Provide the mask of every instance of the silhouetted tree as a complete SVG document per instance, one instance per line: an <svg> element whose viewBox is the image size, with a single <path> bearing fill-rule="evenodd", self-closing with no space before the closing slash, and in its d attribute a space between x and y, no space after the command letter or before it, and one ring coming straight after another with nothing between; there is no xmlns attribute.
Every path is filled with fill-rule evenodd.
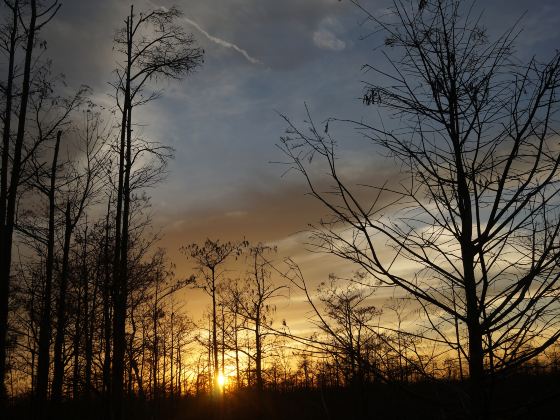
<svg viewBox="0 0 560 420"><path fill-rule="evenodd" d="M115 49L125 58L116 71L117 79L114 85L118 107L121 114L121 130L118 148L118 181L116 198L115 253L114 259L113 290L113 347L112 370L112 392L114 400L114 414L117 419L123 416L121 412L126 344L125 328L126 324L128 288L128 260L130 209L131 193L134 188L133 164L142 156L148 153L156 156L163 163L168 155L166 149L149 142L137 147L133 146L133 109L155 98L156 93L146 93L145 89L150 82L156 82L162 79L180 79L196 69L202 63L203 51L199 48L194 47L194 39L174 22L182 14L175 8L168 9L162 8L135 15L131 5L130 13L125 22L125 27L120 30L115 38ZM141 183L136 188L144 187L158 178L156 170L143 179L147 172L142 173L135 179Z"/></svg>
<svg viewBox="0 0 560 420"><path fill-rule="evenodd" d="M0 170L0 400L5 401L6 347L10 285L10 273L12 261L12 243L15 224L19 186L25 159L24 144L27 132L28 104L31 93L33 56L40 30L54 17L60 7L58 0L44 6L33 0L26 2L15 0L3 2L3 6L10 10L8 14L11 18L7 24L5 48L8 54L6 89L3 93L5 97L5 107L2 120L2 166ZM21 46L25 50L21 81L21 88L17 91L14 85L16 74L16 61L17 51ZM12 117L17 126L14 133L11 127ZM14 105L14 99L20 102Z"/></svg>
<svg viewBox="0 0 560 420"><path fill-rule="evenodd" d="M271 280L272 271L270 258L270 254L277 249L261 244L248 247L248 265L244 288L234 295L234 303L238 313L246 321L246 328L250 329L255 341L255 352L253 357L255 364L256 385L260 392L263 388L263 365L265 338L270 332L266 329L272 322L271 316L275 310L275 306L271 301L282 296L282 292L287 286L277 284Z"/></svg>
<svg viewBox="0 0 560 420"><path fill-rule="evenodd" d="M37 376L37 386L36 393L39 401L45 401L47 397L48 388L51 334L52 321L51 316L52 311L51 304L53 284L54 262L55 232L55 213L56 207L55 200L59 150L62 133L60 130L57 134L50 175L50 184L48 188L45 188L45 192L48 196L48 219L45 268L45 283L44 288L40 322Z"/></svg>
<svg viewBox="0 0 560 420"><path fill-rule="evenodd" d="M302 293L312 310L310 320L319 330L308 339L292 335L287 335L306 345L310 350L322 352L332 358L337 370L337 376L342 375L341 384L363 386L365 382L377 377L385 381L389 380L386 373L379 368L381 351L395 353L400 356L399 351L391 352L391 346L387 337L382 338L379 323L380 309L370 303L375 290L361 271L355 274L351 279L343 279L331 274L328 282L321 282L315 294L310 290L299 266L291 260L286 260L289 270L284 275Z"/></svg>
<svg viewBox="0 0 560 420"><path fill-rule="evenodd" d="M222 265L230 258L237 258L248 244L246 241L232 242L226 242L222 243L218 240L207 239L204 244L200 245L195 243L187 245L181 248L184 254L196 264L195 268L198 274L197 281L197 286L203 290L211 297L212 303L212 312L211 316L212 330L212 344L213 372L214 392L219 390L218 378L219 372L219 351L218 332L217 297L218 283L223 276Z"/></svg>
<svg viewBox="0 0 560 420"><path fill-rule="evenodd" d="M109 164L105 147L109 133L101 118L100 114L91 103L83 112L83 127L78 128L76 135L78 144L75 152L79 160L69 162L65 177L65 186L61 192L62 198L61 210L64 218L63 227L62 254L58 288L56 332L53 359L54 364L51 391L51 399L56 402L60 401L62 394L64 372L63 351L67 318L67 295L70 270L69 263L73 235L76 227L83 217L88 206L95 203L105 185L102 178L104 167Z"/></svg>
<svg viewBox="0 0 560 420"><path fill-rule="evenodd" d="M560 162L557 113L560 60L558 52L542 65L534 59L522 66L513 56L513 42L518 32L513 28L492 42L464 2L452 0L429 0L421 2L394 2L390 16L378 18L354 1L386 36L385 43L391 71L367 66L382 80L365 84L364 104L377 107L382 121L372 124L362 121L350 122L377 146L374 153L385 152L399 163L404 179L377 186L367 181L351 186L335 157L337 147L326 126L323 133L311 122L311 132L305 132L290 123L290 132L280 143L293 168L302 174L312 194L331 211L331 217L320 222L314 231L317 247L361 266L371 277L386 285L395 286L417 298L432 329L432 337L452 349L460 348L468 363L472 417L482 417L487 405L488 376L511 370L541 353L560 337L559 314L560 255L556 246L560 237L558 167ZM324 193L308 163L312 156L327 164L333 189ZM407 271L399 269L405 266L415 268Z"/></svg>

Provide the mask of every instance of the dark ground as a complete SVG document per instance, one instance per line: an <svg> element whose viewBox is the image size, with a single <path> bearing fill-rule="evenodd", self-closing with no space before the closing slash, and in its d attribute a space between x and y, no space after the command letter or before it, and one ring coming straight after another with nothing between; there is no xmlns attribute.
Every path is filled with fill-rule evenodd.
<svg viewBox="0 0 560 420"><path fill-rule="evenodd" d="M218 400L207 397L186 397L172 400L168 399L157 402L136 400L128 401L126 409L126 419L143 420L223 420L261 419L265 420L338 419L469 419L464 391L466 384L444 381L428 383L418 383L407 386L375 384L363 389L326 389L298 390L287 392L264 391L260 396L254 391L245 390ZM517 375L495 384L490 419L560 419L560 377L556 375ZM95 420L104 418L103 401L67 402L57 410L51 408L49 417L53 419ZM32 419L33 401L21 399L1 418L12 419Z"/></svg>

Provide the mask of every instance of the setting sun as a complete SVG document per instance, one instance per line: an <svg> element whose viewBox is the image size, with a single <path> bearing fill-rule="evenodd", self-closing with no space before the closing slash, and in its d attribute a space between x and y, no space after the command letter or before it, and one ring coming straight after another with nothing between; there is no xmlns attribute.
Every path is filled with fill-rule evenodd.
<svg viewBox="0 0 560 420"><path fill-rule="evenodd" d="M222 374L224 373L219 373L217 380L218 380L218 384L222 389L225 385L226 383L226 377Z"/></svg>

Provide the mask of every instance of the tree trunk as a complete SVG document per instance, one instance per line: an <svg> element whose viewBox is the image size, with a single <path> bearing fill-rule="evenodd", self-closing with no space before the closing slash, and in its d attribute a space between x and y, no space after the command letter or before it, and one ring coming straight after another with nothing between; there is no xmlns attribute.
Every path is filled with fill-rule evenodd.
<svg viewBox="0 0 560 420"><path fill-rule="evenodd" d="M240 380L239 359L239 350L238 335L237 314L237 307L234 316L234 339L235 353L236 375L236 384L238 390L240 387Z"/></svg>
<svg viewBox="0 0 560 420"><path fill-rule="evenodd" d="M80 373L79 358L81 335L81 311L82 299L80 287L79 286L77 296L77 306L76 311L74 329L73 344L73 360L72 391L72 395L73 399L79 399L79 385Z"/></svg>
<svg viewBox="0 0 560 420"><path fill-rule="evenodd" d="M457 118L455 88L452 86L450 97L450 116L449 133L453 142L457 175L458 208L461 219L461 235L460 239L466 303L467 326L469 338L469 374L470 382L471 414L472 418L483 418L485 406L483 347L479 308L476 288L475 263L475 251L472 242L472 233L473 218L468 181L463 165L460 140L457 133L458 116Z"/></svg>
<svg viewBox="0 0 560 420"><path fill-rule="evenodd" d="M479 313L476 292L476 286L474 277L473 262L472 254L465 252L463 254L465 270L465 284L467 308L467 325L469 340L469 358L468 362L469 368L471 408L473 418L484 418L486 399L484 390L485 388L482 333L479 318Z"/></svg>
<svg viewBox="0 0 560 420"><path fill-rule="evenodd" d="M7 192L6 217L5 222L3 219L0 241L0 399L4 401L6 393L5 384L8 319L11 263L12 255L12 242L17 200L17 193L20 180L22 151L27 115L27 110L30 88L32 54L35 41L35 33L37 12L36 0L30 0L31 17L27 29L27 41L23 73L22 92L21 90L17 132L12 162L11 180ZM3 201L0 207L4 207Z"/></svg>
<svg viewBox="0 0 560 420"><path fill-rule="evenodd" d="M225 373L225 324L224 307L222 303L221 305L221 327L222 333L221 348L221 371L222 377Z"/></svg>
<svg viewBox="0 0 560 420"><path fill-rule="evenodd" d="M152 315L153 353L152 370L153 372L152 377L153 381L152 388L152 397L157 400L158 394L158 374L159 352L159 344L157 326L157 314L158 310L157 306L158 298L158 289L156 286L154 306Z"/></svg>
<svg viewBox="0 0 560 420"><path fill-rule="evenodd" d="M40 406L47 399L50 355L51 327L51 311L52 287L54 262L55 228L55 210L56 174L57 170L59 146L62 132L58 131L57 136L52 163L50 179L50 187L48 193L49 205L47 251L45 271L45 282L40 324L37 378L37 396Z"/></svg>
<svg viewBox="0 0 560 420"><path fill-rule="evenodd" d="M211 271L212 279L212 340L213 357L214 367L213 380L214 392L218 393L219 389L218 379L219 369L219 354L218 350L217 327L217 321L216 298L215 271L213 267Z"/></svg>
<svg viewBox="0 0 560 420"><path fill-rule="evenodd" d="M171 343L170 350L170 393L172 399L174 396L174 328L173 330L174 316L173 308L172 306L170 329L171 329L170 334Z"/></svg>
<svg viewBox="0 0 560 420"><path fill-rule="evenodd" d="M70 203L68 200L65 212L65 227L63 249L62 263L59 287L59 292L57 312L57 323L54 350L54 367L51 394L51 399L55 402L60 402L62 397L63 378L64 374L63 348L66 324L66 298L68 282L68 272L69 258L72 230L70 214Z"/></svg>
<svg viewBox="0 0 560 420"><path fill-rule="evenodd" d="M95 310L97 301L98 287L98 279L96 275L94 279L93 289L91 291L91 297L86 300L86 318L83 322L87 329L84 335L85 341L85 361L84 384L85 395L88 400L91 398L92 384L93 345L94 327L95 317ZM87 256L86 250L87 238L84 244L84 278L86 282L86 290L88 290L89 277L86 258ZM87 237L87 218L86 220L86 239ZM89 302L91 299L91 306Z"/></svg>
<svg viewBox="0 0 560 420"><path fill-rule="evenodd" d="M119 166L117 200L115 240L115 255L113 281L114 285L113 298L114 309L113 314L113 352L112 375L112 388L113 418L117 420L123 418L123 410L124 360L126 349L126 338L125 334L127 297L127 275L126 271L127 265L128 216L127 193L125 185L125 174L129 169L130 158L129 153L129 140L131 108L130 97L132 43L133 5L126 22L127 40L127 62L125 88L125 96L122 114L120 147L119 152Z"/></svg>
<svg viewBox="0 0 560 420"><path fill-rule="evenodd" d="M256 377L257 385L257 389L259 393L263 390L262 367L262 348L260 329L260 311L257 311L256 315L255 326L255 344L256 348L255 365Z"/></svg>
<svg viewBox="0 0 560 420"><path fill-rule="evenodd" d="M111 283L109 258L109 237L110 229L109 220L110 214L111 198L108 199L107 210L105 225L105 233L103 254L104 256L104 273L103 296L103 315L104 337L103 374L103 394L107 398L111 388L111 335L112 331L111 326L111 302L110 297ZM108 416L109 413L104 413Z"/></svg>

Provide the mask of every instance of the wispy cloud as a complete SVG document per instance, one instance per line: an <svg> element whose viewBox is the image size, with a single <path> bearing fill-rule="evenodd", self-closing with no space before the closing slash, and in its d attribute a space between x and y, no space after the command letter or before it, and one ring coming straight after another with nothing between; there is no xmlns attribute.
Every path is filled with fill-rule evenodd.
<svg viewBox="0 0 560 420"><path fill-rule="evenodd" d="M339 39L330 31L322 29L313 33L313 41L315 45L319 48L323 49L327 49L335 51L339 51L343 50L346 46L345 42Z"/></svg>
<svg viewBox="0 0 560 420"><path fill-rule="evenodd" d="M320 24L318 30L313 33L313 42L318 48L336 51L340 51L346 48L346 43L337 37L336 33L340 33L343 29L339 22L335 18L327 17Z"/></svg>
<svg viewBox="0 0 560 420"><path fill-rule="evenodd" d="M232 49L244 56L247 60L253 64L262 64L261 61L251 56L247 51L235 44L230 42L214 36L210 34L197 23L193 20L183 16L183 20L196 28L200 32L208 39L213 42L223 47Z"/></svg>
<svg viewBox="0 0 560 420"><path fill-rule="evenodd" d="M244 49L233 43L210 34L195 21L187 17L183 16L182 20L187 23L194 27L207 38L207 39L216 44L226 48L230 48L236 51L245 57L250 63L255 64L263 64L261 61L253 57ZM167 8L163 6L159 6L150 1L147 2L153 7L158 8L163 10L167 10Z"/></svg>

